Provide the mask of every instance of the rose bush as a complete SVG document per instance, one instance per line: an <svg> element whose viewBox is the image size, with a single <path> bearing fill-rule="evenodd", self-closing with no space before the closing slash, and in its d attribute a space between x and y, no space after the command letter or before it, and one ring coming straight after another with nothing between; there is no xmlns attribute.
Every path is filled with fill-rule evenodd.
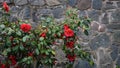
<svg viewBox="0 0 120 68"><path fill-rule="evenodd" d="M76 42L78 41L77 32L81 28L86 35L90 34L88 33L90 21L90 19L85 17L78 17L76 9L71 9L71 8L67 10L65 20L62 22L58 24L59 23L56 23L53 17L49 17L41 18L41 24L35 29L33 29L32 24L31 26L29 22L27 22L20 20L19 20L15 22L10 22L7 18L10 16L9 11L9 7L5 1L3 4L3 10L0 10L3 12L3 16L0 19L0 38L2 38L2 40L0 40L0 46L1 52L0 54L5 57L5 60L0 61L0 68L11 68L9 67L18 68L30 68L32 63L34 63L34 68L38 67L40 65L45 65L49 66L49 68L53 66L57 63L57 59L55 58L56 52L53 47L58 45L54 45L58 42L55 41L58 39L63 40L63 45L61 45L62 49L66 55L67 60L66 61L66 68L71 68L74 63L74 62L76 59L77 58L81 58L82 60L86 60L90 62L91 66L93 63L91 59L90 54L90 53L83 51L79 44Z"/></svg>

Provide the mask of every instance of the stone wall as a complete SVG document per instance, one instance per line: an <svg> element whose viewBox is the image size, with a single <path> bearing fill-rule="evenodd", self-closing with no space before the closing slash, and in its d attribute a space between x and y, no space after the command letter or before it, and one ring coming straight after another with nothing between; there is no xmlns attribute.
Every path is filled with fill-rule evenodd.
<svg viewBox="0 0 120 68"><path fill-rule="evenodd" d="M4 2L2 1L7 1L11 7L12 17L11 15L10 21L14 21L16 17L22 19L28 20L34 25L39 24L41 15L42 16L46 16L48 15L53 16L57 19L55 20L60 20L64 19L64 12L67 6L72 6L70 7L78 8L79 10L79 16L87 16L91 18L93 20L97 22L102 25L105 24L106 28L107 29L103 32L99 31L95 28L92 29L94 30L90 30L90 35L88 36L83 35L81 32L78 32L80 40L81 40L80 44L82 45L83 49L90 51L92 54L93 59L95 63L95 66L93 67L90 66L87 61L81 61L83 60L76 61L76 63L75 68L116 68L116 65L119 65L120 67L120 0L0 0L0 3Z"/></svg>

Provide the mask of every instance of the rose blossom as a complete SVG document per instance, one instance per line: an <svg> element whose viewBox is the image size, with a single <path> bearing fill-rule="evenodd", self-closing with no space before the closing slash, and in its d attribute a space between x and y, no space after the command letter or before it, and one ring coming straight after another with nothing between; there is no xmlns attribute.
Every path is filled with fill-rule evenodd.
<svg viewBox="0 0 120 68"><path fill-rule="evenodd" d="M67 57L70 62L74 62L76 57L76 55L72 55L68 54Z"/></svg>
<svg viewBox="0 0 120 68"><path fill-rule="evenodd" d="M29 24L24 23L20 25L20 29L25 32L29 32L31 29L31 25Z"/></svg>
<svg viewBox="0 0 120 68"><path fill-rule="evenodd" d="M45 38L46 37L46 33L44 32L40 34L40 37L44 37Z"/></svg>
<svg viewBox="0 0 120 68"><path fill-rule="evenodd" d="M3 7L6 12L9 12L9 7L6 2L3 2Z"/></svg>
<svg viewBox="0 0 120 68"><path fill-rule="evenodd" d="M71 48L71 50L74 46L74 41L69 41L71 42L67 42L66 45L67 48Z"/></svg>
<svg viewBox="0 0 120 68"><path fill-rule="evenodd" d="M74 31L69 28L64 30L64 35L67 37L73 37L74 35Z"/></svg>
<svg viewBox="0 0 120 68"><path fill-rule="evenodd" d="M1 64L0 68L6 68L6 65L5 64Z"/></svg>

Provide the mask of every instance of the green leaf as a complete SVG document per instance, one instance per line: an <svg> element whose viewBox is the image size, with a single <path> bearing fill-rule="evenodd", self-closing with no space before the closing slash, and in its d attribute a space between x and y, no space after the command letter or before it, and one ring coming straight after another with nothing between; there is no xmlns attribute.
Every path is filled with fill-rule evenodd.
<svg viewBox="0 0 120 68"><path fill-rule="evenodd" d="M38 48L40 51L41 46L42 45L38 44Z"/></svg>
<svg viewBox="0 0 120 68"><path fill-rule="evenodd" d="M20 50L24 51L22 50L24 50L24 46L22 44L20 47Z"/></svg>
<svg viewBox="0 0 120 68"><path fill-rule="evenodd" d="M14 51L18 51L19 46L16 46L11 49Z"/></svg>
<svg viewBox="0 0 120 68"><path fill-rule="evenodd" d="M44 52L46 53L44 54L49 55L49 52L47 51Z"/></svg>
<svg viewBox="0 0 120 68"><path fill-rule="evenodd" d="M42 41L44 40L44 37L40 37L39 40Z"/></svg>
<svg viewBox="0 0 120 68"><path fill-rule="evenodd" d="M87 30L84 30L84 34L88 36L89 34Z"/></svg>
<svg viewBox="0 0 120 68"><path fill-rule="evenodd" d="M6 25L2 24L1 23L0 28L4 29L2 28L5 28L5 26Z"/></svg>
<svg viewBox="0 0 120 68"><path fill-rule="evenodd" d="M89 62L92 67L94 64L94 63L91 59Z"/></svg>
<svg viewBox="0 0 120 68"><path fill-rule="evenodd" d="M48 63L52 63L52 60L51 59L47 60L50 62Z"/></svg>
<svg viewBox="0 0 120 68"><path fill-rule="evenodd" d="M35 49L36 54L39 55L39 53L40 53L38 49Z"/></svg>
<svg viewBox="0 0 120 68"><path fill-rule="evenodd" d="M19 36L21 36L23 34L19 31L18 31L15 33Z"/></svg>
<svg viewBox="0 0 120 68"><path fill-rule="evenodd" d="M52 54L55 55L56 54L55 51L52 51Z"/></svg>
<svg viewBox="0 0 120 68"><path fill-rule="evenodd" d="M26 42L26 40L30 37L27 35L25 36L24 36L22 40L24 41L22 42Z"/></svg>
<svg viewBox="0 0 120 68"><path fill-rule="evenodd" d="M22 62L26 62L27 60L27 58L23 58L22 61Z"/></svg>

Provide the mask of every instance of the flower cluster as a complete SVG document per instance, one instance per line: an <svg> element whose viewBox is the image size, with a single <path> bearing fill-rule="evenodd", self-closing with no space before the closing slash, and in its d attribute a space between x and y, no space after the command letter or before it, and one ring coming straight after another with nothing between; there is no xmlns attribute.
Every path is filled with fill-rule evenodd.
<svg viewBox="0 0 120 68"><path fill-rule="evenodd" d="M56 64L57 64L58 59L56 57L56 51L54 47L57 47L58 43L57 40L61 40L64 42L60 42L63 44L60 44L61 48L65 54L67 59L69 59L66 61L68 65L69 64L74 63L77 57L84 58L85 58L86 55L88 59L88 55L86 52L82 51L81 50L79 46L80 46L76 41L78 40L77 35L77 31L80 29L77 27L80 27L87 36L90 22L89 19L85 18L78 18L76 11L73 12L69 10L69 12L67 12L66 19L61 23L57 24L53 17L45 17L41 23L37 28L33 29L32 25L29 24L31 23L26 23L25 21L19 20L15 22L11 23L8 19L5 18L8 16L9 18L9 9L10 9L6 2L3 2L3 8L6 13L3 15L7 15L3 16L2 21L0 24L0 37L2 37L2 40L0 40L0 46L2 53L1 53L3 57L7 57L5 58L7 59L0 61L0 68L11 68L9 67L18 68L23 68L24 66L28 66L25 68L30 68L29 66L35 62L40 65L34 65L34 67L37 68L36 66L42 65L46 65L51 67ZM67 67L65 68L69 68L71 67Z"/></svg>

